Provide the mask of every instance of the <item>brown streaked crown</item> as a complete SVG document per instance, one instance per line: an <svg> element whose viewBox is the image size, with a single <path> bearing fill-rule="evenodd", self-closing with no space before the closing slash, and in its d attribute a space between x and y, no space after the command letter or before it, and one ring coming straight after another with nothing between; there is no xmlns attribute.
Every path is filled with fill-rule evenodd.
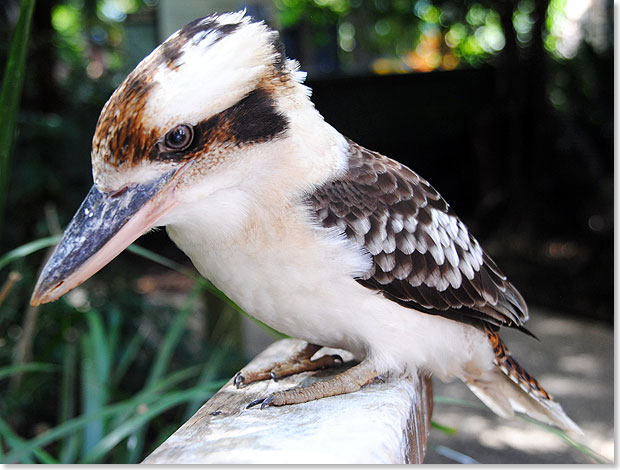
<svg viewBox="0 0 620 470"><path fill-rule="evenodd" d="M187 88L188 79L197 87L204 82L221 80L224 87L226 78L211 70L204 75L194 74L190 76L181 70L188 62L203 59L199 54L186 54L194 47L217 55L217 45L225 38L233 35L244 27L259 24L240 14L236 16L228 15L225 23L221 21L222 16L215 15L193 21L174 34L140 63L113 94L102 110L93 139L92 157L95 173L100 172L104 166L131 167L145 161L188 160L211 150L215 146L238 145L264 141L279 135L287 129L287 120L276 108L271 81L286 74L284 67L286 61L283 50L276 33L263 26L265 46L269 51L262 78L258 79L240 93L237 101L224 109L188 109L187 119L181 109L169 121L156 119L150 105L161 96L175 96L181 93L192 93ZM166 146L166 134L179 125L186 125L192 128L192 142L181 151ZM200 64L192 63L190 69L201 71ZM223 89L232 96L236 91ZM166 80L160 80L161 75L166 75ZM238 47L243 49L242 38Z"/></svg>

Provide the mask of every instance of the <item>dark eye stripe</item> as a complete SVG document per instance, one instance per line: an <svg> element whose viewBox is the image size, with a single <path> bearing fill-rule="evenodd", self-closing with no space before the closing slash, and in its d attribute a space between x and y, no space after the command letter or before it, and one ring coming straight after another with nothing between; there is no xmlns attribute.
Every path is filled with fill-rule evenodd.
<svg viewBox="0 0 620 470"><path fill-rule="evenodd" d="M288 130L289 123L285 116L276 109L274 101L269 92L261 88L257 88L233 106L199 123L193 127L185 125L176 127L167 133L163 140L154 146L149 158L155 160L170 160L191 159L219 145L231 144L236 145L246 145L264 142L278 137ZM187 143L183 138L185 129L191 132L192 137Z"/></svg>
<svg viewBox="0 0 620 470"><path fill-rule="evenodd" d="M239 144L247 144L263 142L279 136L287 130L289 125L287 118L276 109L272 96L265 90L257 88L236 104L216 115L200 123L196 127L200 135L200 145L216 141L221 143L232 142Z"/></svg>
<svg viewBox="0 0 620 470"><path fill-rule="evenodd" d="M226 120L231 134L234 140L241 143L263 142L277 136L285 131L288 127L288 122L285 116L278 112L275 106L273 97L264 89L257 88L230 109Z"/></svg>

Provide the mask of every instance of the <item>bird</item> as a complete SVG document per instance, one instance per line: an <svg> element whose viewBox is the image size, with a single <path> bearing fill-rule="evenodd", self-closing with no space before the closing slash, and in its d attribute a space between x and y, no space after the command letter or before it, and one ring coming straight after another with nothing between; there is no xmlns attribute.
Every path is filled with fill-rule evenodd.
<svg viewBox="0 0 620 470"><path fill-rule="evenodd" d="M358 364L331 378L306 386L275 392L247 405L287 406L359 390L379 377L405 376L421 372L444 380L461 379L492 411L505 418L520 412L574 434L582 432L544 388L513 357L498 333L502 326L532 334L523 326L529 317L526 302L434 187L409 167L353 142L327 123L315 107L298 62L287 57L278 32L242 11L210 15L193 21L175 33L143 59L113 93L101 111L93 137L91 154L93 185L40 274L31 299L32 306L54 301L92 276L143 234L161 225L200 272L246 312L276 330L308 343L299 353L268 370L241 370L233 380L238 387L260 380L339 364L340 357L329 355L311 359L323 346L351 351Z"/></svg>

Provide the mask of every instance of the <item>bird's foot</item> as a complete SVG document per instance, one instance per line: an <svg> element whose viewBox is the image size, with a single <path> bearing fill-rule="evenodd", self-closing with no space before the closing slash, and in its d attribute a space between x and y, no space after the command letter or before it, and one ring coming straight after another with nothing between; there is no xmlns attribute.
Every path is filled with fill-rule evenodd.
<svg viewBox="0 0 620 470"><path fill-rule="evenodd" d="M246 408L250 408L260 404L262 409L269 406L279 406L303 403L331 396L349 393L357 391L363 386L372 383L378 376L377 372L371 364L365 361L329 379L316 382L308 386L300 387L273 393L253 401L248 404Z"/></svg>
<svg viewBox="0 0 620 470"><path fill-rule="evenodd" d="M339 355L325 355L311 361L311 358L322 346L311 344L307 344L303 349L291 357L284 361L276 363L272 366L257 370L243 369L236 374L233 379L234 385L238 388L251 383L263 380L270 379L277 380L283 377L303 372L327 368L344 362Z"/></svg>

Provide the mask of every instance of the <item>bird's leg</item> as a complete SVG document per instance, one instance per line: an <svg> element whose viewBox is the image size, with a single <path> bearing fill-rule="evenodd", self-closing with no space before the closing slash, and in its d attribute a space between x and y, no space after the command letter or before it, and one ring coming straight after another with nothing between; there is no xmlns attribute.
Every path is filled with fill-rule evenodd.
<svg viewBox="0 0 620 470"><path fill-rule="evenodd" d="M322 398L358 391L361 387L370 383L379 375L373 365L370 362L364 361L363 362L341 373L330 379L316 382L307 386L276 392L267 396L253 401L246 407L248 408L262 403L261 409L267 406L279 406L302 403Z"/></svg>
<svg viewBox="0 0 620 470"><path fill-rule="evenodd" d="M311 357L323 346L308 343L305 347L284 361L276 363L269 367L257 370L243 369L236 374L234 378L234 383L237 388L258 381L268 379L276 379L290 375L303 372L326 368L342 362L342 358L338 355L325 355L311 361Z"/></svg>

